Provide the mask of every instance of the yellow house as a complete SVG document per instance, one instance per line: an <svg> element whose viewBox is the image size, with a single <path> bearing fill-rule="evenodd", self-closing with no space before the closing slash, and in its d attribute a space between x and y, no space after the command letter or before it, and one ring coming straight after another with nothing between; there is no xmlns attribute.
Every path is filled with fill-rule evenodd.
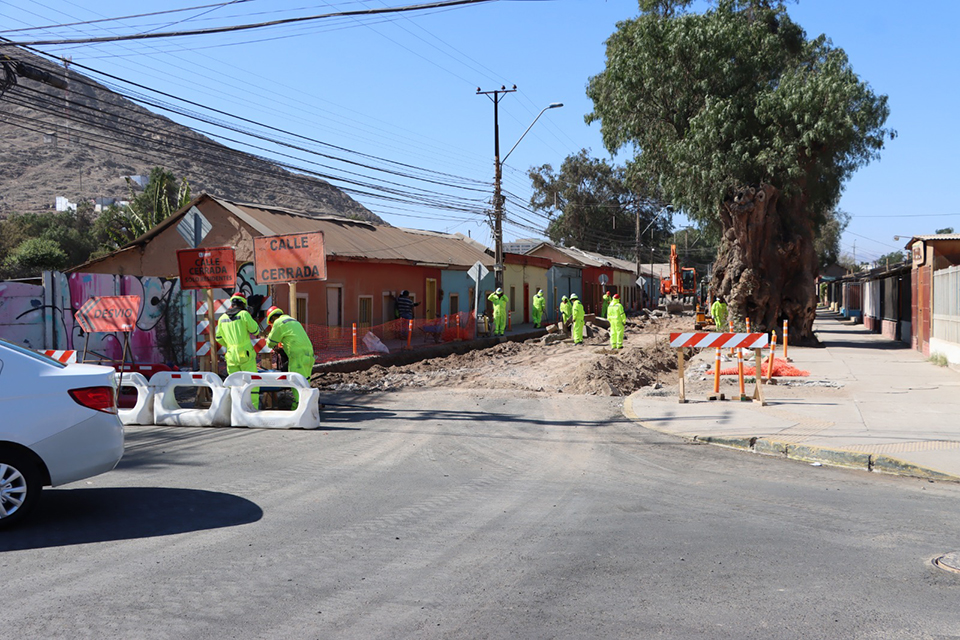
<svg viewBox="0 0 960 640"><path fill-rule="evenodd" d="M509 300L508 310L513 312L512 322L516 324L531 322L532 306L532 299L538 289L542 289L545 296L549 296L547 273L553 263L549 259L533 256L509 253L504 253L504 292ZM546 317L548 321L553 321L553 314L548 304L546 311Z"/></svg>

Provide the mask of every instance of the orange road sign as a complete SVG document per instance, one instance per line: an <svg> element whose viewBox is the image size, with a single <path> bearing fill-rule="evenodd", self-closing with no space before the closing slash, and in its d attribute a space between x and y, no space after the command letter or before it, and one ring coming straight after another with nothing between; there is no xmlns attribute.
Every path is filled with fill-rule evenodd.
<svg viewBox="0 0 960 640"><path fill-rule="evenodd" d="M86 333L105 332L131 332L135 330L141 301L140 296L130 295L126 296L96 296L89 298L77 312L75 318Z"/></svg>
<svg viewBox="0 0 960 640"><path fill-rule="evenodd" d="M181 289L211 289L215 288L232 289L236 283L236 267L235 252L233 247L206 247L202 248L177 250L177 256L180 279Z"/></svg>
<svg viewBox="0 0 960 640"><path fill-rule="evenodd" d="M323 235L322 231L307 233L258 237L254 237L254 255L255 279L258 285L283 283L310 280L327 280Z"/></svg>

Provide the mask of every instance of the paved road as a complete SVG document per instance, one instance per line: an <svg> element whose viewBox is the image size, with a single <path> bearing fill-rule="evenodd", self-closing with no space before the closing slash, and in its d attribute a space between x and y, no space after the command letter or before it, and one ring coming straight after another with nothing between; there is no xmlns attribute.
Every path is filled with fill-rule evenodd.
<svg viewBox="0 0 960 640"><path fill-rule="evenodd" d="M678 638L941 638L960 636L960 576L932 567L931 558L960 548L960 486L822 467L693 444L643 429L623 417L615 399L573 396L531 398L493 392L407 391L380 395L338 397L324 416L334 428L316 432L138 427L129 429L127 454L117 471L47 494L42 513L30 526L0 534L1 630L9 638Z"/></svg>

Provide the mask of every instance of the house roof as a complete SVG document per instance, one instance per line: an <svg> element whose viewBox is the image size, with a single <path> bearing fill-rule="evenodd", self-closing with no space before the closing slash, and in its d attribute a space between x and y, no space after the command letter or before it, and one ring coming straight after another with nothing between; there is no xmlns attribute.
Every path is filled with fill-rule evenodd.
<svg viewBox="0 0 960 640"><path fill-rule="evenodd" d="M335 216L314 214L269 205L234 202L203 194L165 220L161 224L111 255L141 247L180 221L190 209L206 200L214 201L254 230L254 234L266 236L322 231L324 235L324 247L327 256L384 261L394 261L443 267L468 268L478 261L492 267L494 260L485 246L463 235L400 228ZM72 270L82 270L83 265Z"/></svg>
<svg viewBox="0 0 960 640"><path fill-rule="evenodd" d="M933 234L913 236L910 239L904 246L905 249L910 249L915 242L920 241L941 241L960 240L960 234L954 233L950 234Z"/></svg>
<svg viewBox="0 0 960 640"><path fill-rule="evenodd" d="M636 271L636 265L629 261L602 255L598 253L590 252L574 247L564 247L548 242L541 242L526 253L531 254L536 251L541 247L545 246L553 249L568 257L576 264L589 267L608 267L632 273Z"/></svg>

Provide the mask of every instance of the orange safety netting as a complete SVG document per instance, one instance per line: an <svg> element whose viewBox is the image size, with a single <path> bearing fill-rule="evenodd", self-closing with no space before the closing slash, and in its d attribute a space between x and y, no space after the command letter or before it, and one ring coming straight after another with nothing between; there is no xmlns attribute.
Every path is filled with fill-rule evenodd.
<svg viewBox="0 0 960 640"><path fill-rule="evenodd" d="M810 372L801 370L788 363L784 360L779 358L774 358L773 377L801 377L808 376ZM761 363L761 375L768 378L769 358L764 358ZM738 375L738 368L735 366L719 370L721 375ZM755 366L747 366L745 360L744 369L744 376L751 376L755 375Z"/></svg>
<svg viewBox="0 0 960 640"><path fill-rule="evenodd" d="M307 335L313 345L316 361L320 363L349 358L399 352L408 349L417 349L446 342L473 339L476 325L473 312L462 312L431 320L421 319L398 319L379 325L356 325L356 338L353 326L340 327L312 324L304 324ZM374 340L367 335L373 333ZM379 345L389 350L385 352Z"/></svg>

